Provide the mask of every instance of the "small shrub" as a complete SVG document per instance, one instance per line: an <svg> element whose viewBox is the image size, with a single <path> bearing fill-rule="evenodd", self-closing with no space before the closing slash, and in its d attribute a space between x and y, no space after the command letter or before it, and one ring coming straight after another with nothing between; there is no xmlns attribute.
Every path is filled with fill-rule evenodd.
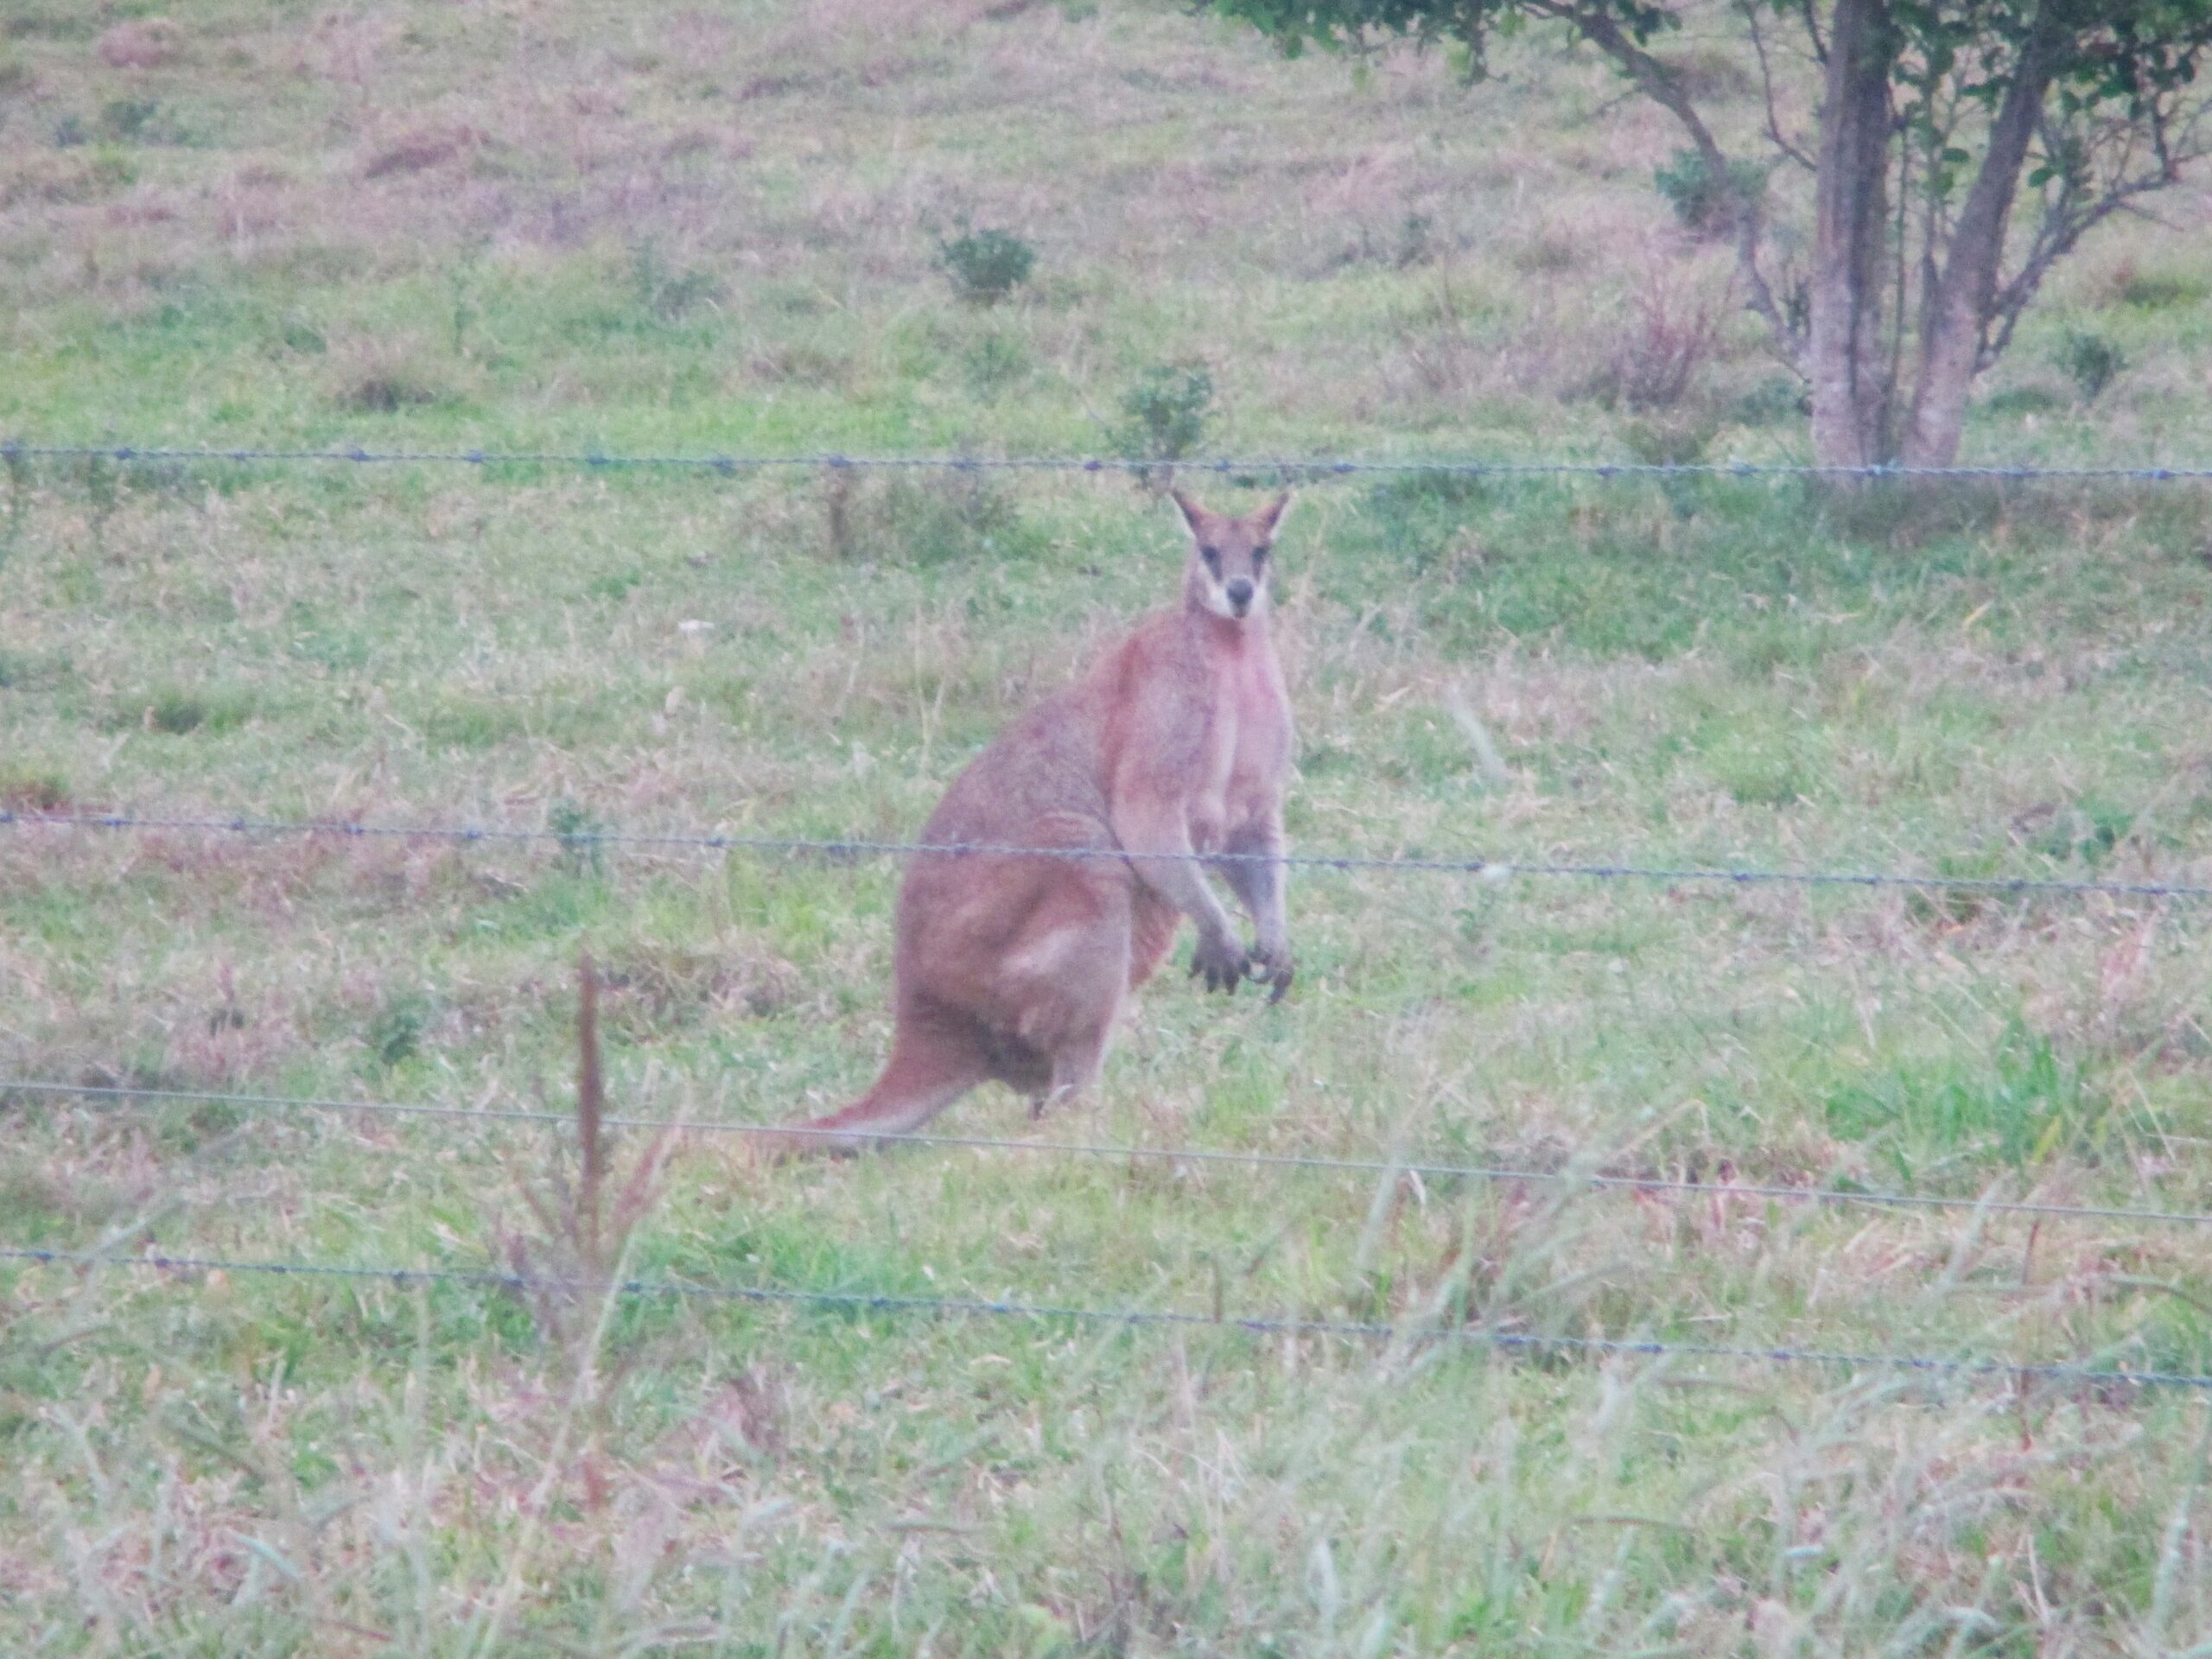
<svg viewBox="0 0 2212 1659"><path fill-rule="evenodd" d="M2129 365L2122 347L2107 336L2079 329L2069 331L2063 338L2058 353L2058 362L2073 381L2084 404L2093 403Z"/></svg>
<svg viewBox="0 0 2212 1659"><path fill-rule="evenodd" d="M895 480L886 505L891 539L914 564L930 565L982 556L1001 557L1033 552L1040 539L1022 518L1015 496L982 474L957 473L931 480Z"/></svg>
<svg viewBox="0 0 2212 1659"><path fill-rule="evenodd" d="M1427 264L1436 252L1433 223L1427 214L1408 212L1399 226L1395 263L1401 269Z"/></svg>
<svg viewBox="0 0 2212 1659"><path fill-rule="evenodd" d="M1692 391L1717 347L1726 302L1688 294L1667 284L1654 282L1636 296L1631 304L1630 323L1617 342L1609 365L1599 380L1601 393L1606 391L1631 410L1644 412L1672 409L1681 404Z"/></svg>
<svg viewBox="0 0 2212 1659"><path fill-rule="evenodd" d="M1005 300L1030 277L1036 260L1034 249L1017 235L1001 229L985 228L938 241L938 261L961 299L973 304L991 305Z"/></svg>
<svg viewBox="0 0 2212 1659"><path fill-rule="evenodd" d="M1738 396L1728 408L1729 419L1739 425L1756 427L1774 425L1802 419L1810 415L1809 390L1796 378L1769 377Z"/></svg>
<svg viewBox="0 0 2212 1659"><path fill-rule="evenodd" d="M560 842L559 866L572 875L599 874L603 868L603 838L607 826L581 804L564 797L552 804L548 813L548 827Z"/></svg>
<svg viewBox="0 0 2212 1659"><path fill-rule="evenodd" d="M1158 464L1154 469L1163 478L1174 461L1189 458L1204 445L1213 408L1214 385L1210 371L1202 362L1186 360L1157 364L1145 369L1121 402L1122 423L1116 434L1120 453L1128 459Z"/></svg>
<svg viewBox="0 0 2212 1659"><path fill-rule="evenodd" d="M831 556L841 561L870 560L926 566L982 556L1001 558L1025 556L1041 547L1044 538L1022 517L1016 497L982 474L957 472L920 477L858 477L851 468L830 471L823 493L827 545Z"/></svg>
<svg viewBox="0 0 2212 1659"><path fill-rule="evenodd" d="M1650 466L1690 466L1703 463L1717 429L1712 422L1690 419L1653 419L1626 421L1620 430L1624 442L1639 463Z"/></svg>
<svg viewBox="0 0 2212 1659"><path fill-rule="evenodd" d="M81 117L73 113L64 115L57 120L53 130L53 143L57 149L79 148L91 142L92 135L90 126Z"/></svg>
<svg viewBox="0 0 2212 1659"><path fill-rule="evenodd" d="M2025 839L2029 849L2054 861L2094 868L2106 861L2134 831L2135 814L2106 801L2090 800L2055 812L2040 829Z"/></svg>
<svg viewBox="0 0 2212 1659"><path fill-rule="evenodd" d="M644 582L644 574L641 569L632 569L607 572L594 577L587 585L586 592L591 597L620 603Z"/></svg>
<svg viewBox="0 0 2212 1659"><path fill-rule="evenodd" d="M2067 408L2067 400L2063 394L2048 386L2030 385L2005 389L1992 395L1983 404L1984 412L1995 416L2018 416L2046 413Z"/></svg>
<svg viewBox="0 0 2212 1659"><path fill-rule="evenodd" d="M240 693L226 691L200 691L172 687L156 689L137 706L137 721L145 730L178 736L197 732L213 734L232 730L243 724L251 714L251 702Z"/></svg>
<svg viewBox="0 0 2212 1659"><path fill-rule="evenodd" d="M392 412L404 408L432 405L445 400L445 394L426 381L394 368L379 366L349 378L334 391L334 400L345 408L366 412Z"/></svg>
<svg viewBox="0 0 2212 1659"><path fill-rule="evenodd" d="M1660 194L1669 201L1681 224L1700 235L1715 234L1728 228L1736 200L1756 205L1764 194L1765 170L1747 160L1731 163L1726 175L1716 173L1696 150L1678 149L1669 162L1654 169L1654 183Z"/></svg>
<svg viewBox="0 0 2212 1659"><path fill-rule="evenodd" d="M207 721L207 706L201 698L188 693L168 690L157 693L145 709L144 722L149 729L173 734L183 734L199 728Z"/></svg>
<svg viewBox="0 0 2212 1659"><path fill-rule="evenodd" d="M1408 559L1416 571L1427 571L1452 550L1465 543L1471 521L1489 499L1490 488L1481 478L1464 473L1409 474L1377 485L1369 492L1363 516L1371 522L1377 542Z"/></svg>
<svg viewBox="0 0 2212 1659"><path fill-rule="evenodd" d="M450 404L458 400L457 392L445 367L406 338L389 338L366 341L357 340L332 353L329 398L340 408L358 412L390 413L406 409Z"/></svg>
<svg viewBox="0 0 2212 1659"><path fill-rule="evenodd" d="M639 307L663 323L677 323L697 312L719 305L728 292L723 282L711 272L700 269L674 269L666 264L651 243L641 243L632 247L631 279L633 295Z"/></svg>
<svg viewBox="0 0 2212 1659"><path fill-rule="evenodd" d="M372 1058L379 1065L389 1069L418 1055L430 1019L428 1001L418 994L404 994L388 998L369 1021L364 1036Z"/></svg>
<svg viewBox="0 0 2212 1659"><path fill-rule="evenodd" d="M104 135L120 143L149 145L175 145L188 143L188 136L175 117L159 99L143 98L126 98L111 100L101 109L99 125Z"/></svg>
<svg viewBox="0 0 2212 1659"><path fill-rule="evenodd" d="M974 392L987 400L1028 376L1032 366L1029 353L1020 340L1000 333L988 334L967 347L962 359L965 377Z"/></svg>
<svg viewBox="0 0 2212 1659"><path fill-rule="evenodd" d="M364 176L371 180L422 172L439 166L473 152L487 141L487 134L466 124L423 126L401 134L376 150L364 166Z"/></svg>
<svg viewBox="0 0 2212 1659"><path fill-rule="evenodd" d="M2192 270L2158 269L2144 270L2129 261L2114 270L2111 285L2113 296L2120 303L2140 309L2162 309L2197 303L2212 294L2212 280Z"/></svg>
<svg viewBox="0 0 2212 1659"><path fill-rule="evenodd" d="M67 782L58 772L11 765L0 767L0 808L19 812L55 812L69 805L71 798Z"/></svg>

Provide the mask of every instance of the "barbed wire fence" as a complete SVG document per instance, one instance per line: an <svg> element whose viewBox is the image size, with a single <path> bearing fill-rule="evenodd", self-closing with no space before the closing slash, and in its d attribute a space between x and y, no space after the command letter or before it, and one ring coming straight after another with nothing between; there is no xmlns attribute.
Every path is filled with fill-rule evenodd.
<svg viewBox="0 0 2212 1659"><path fill-rule="evenodd" d="M2212 1212L2073 1205L1997 1197L1993 1192L1970 1196L1745 1182L1724 1174L1709 1180L1581 1170L1423 1160L1418 1158L1361 1159L1183 1145L1109 1144L912 1131L868 1131L864 1138L875 1144L1319 1173L1553 1185L1595 1191L1674 1194L1725 1201L1819 1205L2192 1228L2212 1227ZM12 1094L79 1098L92 1103L148 1106L188 1102L225 1105L277 1116L306 1113L563 1127L575 1121L571 1114L546 1109L241 1093L233 1091L0 1077L0 1103ZM606 1128L674 1134L764 1137L836 1145L854 1140L853 1132L728 1119L668 1118L602 1114L598 1121Z"/></svg>
<svg viewBox="0 0 2212 1659"><path fill-rule="evenodd" d="M1433 857L1340 853L1300 854L1152 851L1108 845L1046 846L971 842L935 842L765 836L693 830L656 831L443 823L394 824L351 820L296 820L162 813L71 812L0 809L0 828L175 832L215 836L441 841L469 845L554 843L566 849L740 850L847 860L868 857L1011 857L1130 862L1202 861L1209 864L1267 863L1307 870L1459 875L1504 883L1518 877L1679 884L1878 888L1974 893L2024 898L2101 896L2212 900L2212 884L1857 870L1797 870L1751 867L1580 862L1484 856Z"/></svg>
<svg viewBox="0 0 2212 1659"><path fill-rule="evenodd" d="M516 1292L550 1288L627 1297L690 1298L936 1317L993 1317L1042 1323L1076 1323L1135 1327L1217 1328L1267 1336L1333 1338L1425 1344L1449 1343L1510 1351L1661 1359L1719 1359L1855 1370L1886 1369L1936 1375L2100 1388L2212 1389L2212 1375L2031 1360L1675 1342L1528 1332L1417 1319L1390 1323L1135 1307L1114 1307L647 1279L594 1280L475 1269L244 1259L151 1252L137 1255L3 1246L0 1258L50 1266L382 1281L395 1287L445 1282Z"/></svg>
<svg viewBox="0 0 2212 1659"><path fill-rule="evenodd" d="M127 464L230 462L404 465L517 466L692 471L725 474L789 469L856 469L1155 474L1166 467L1179 473L1316 481L1355 476L1429 474L1469 478L1550 477L1610 480L1695 478L1897 480L2075 481L2183 483L2212 481L2212 467L2191 465L2114 466L1984 463L1936 467L1895 464L1833 465L1792 461L1633 462L1453 458L1358 458L1308 456L1158 458L970 454L889 455L824 451L772 454L630 454L582 450L373 450L354 445L330 448L46 443L0 440L0 461L55 459L102 460Z"/></svg>
<svg viewBox="0 0 2212 1659"><path fill-rule="evenodd" d="M2212 1389L2212 1375L2056 1362L1542 1335L1472 1326L1042 1304L1010 1300L635 1279L561 1285L625 1297L688 1297L933 1317L987 1317L1144 1327L1220 1326L1254 1334L1471 1344L1493 1349L1659 1359L1719 1359L2113 1388ZM2196 1228L2212 1225L2212 1213L1872 1191L1391 1159L1346 1159L1213 1147L1094 1144L914 1132L868 1137L880 1143L1358 1174L1533 1183L1777 1203L1805 1203ZM1131 861L1188 858L1181 852L777 836L690 830L662 831L207 816L176 811L76 812L0 810L0 828L512 844L552 843L566 849L758 852L821 857L1014 856ZM682 471L728 477L779 469L868 469L1157 475L1160 460L1099 456L665 454L34 443L3 440L0 461L20 484L26 463L44 459L143 464L434 465ZM2212 481L2212 466L1839 466L1738 461L1701 463L1279 457L1174 461L1175 471L1249 481L1307 482L1365 476L1667 480L2196 483ZM1312 870L1461 876L1502 883L1518 878L1981 893L2024 899L2095 897L2196 902L2212 898L2212 885L2191 880L2123 880L1510 858L1310 853L1206 855L1208 862L1271 861ZM548 1282L492 1269L391 1267L0 1245L0 1258L42 1266L464 1284L512 1292ZM566 1124L567 1113L88 1084L0 1077L0 1096L68 1097L132 1106L193 1099L273 1113L315 1112ZM804 1138L807 1130L763 1123L613 1116L607 1126L674 1132Z"/></svg>

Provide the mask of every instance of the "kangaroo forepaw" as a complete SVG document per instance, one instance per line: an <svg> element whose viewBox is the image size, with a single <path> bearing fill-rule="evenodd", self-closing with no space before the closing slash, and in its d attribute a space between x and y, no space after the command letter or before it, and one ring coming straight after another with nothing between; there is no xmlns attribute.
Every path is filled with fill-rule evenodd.
<svg viewBox="0 0 2212 1659"><path fill-rule="evenodd" d="M1251 964L1249 957L1233 938L1211 940L1202 938L1194 949L1190 976L1203 978L1207 990L1221 990L1233 994L1239 983L1249 975Z"/></svg>

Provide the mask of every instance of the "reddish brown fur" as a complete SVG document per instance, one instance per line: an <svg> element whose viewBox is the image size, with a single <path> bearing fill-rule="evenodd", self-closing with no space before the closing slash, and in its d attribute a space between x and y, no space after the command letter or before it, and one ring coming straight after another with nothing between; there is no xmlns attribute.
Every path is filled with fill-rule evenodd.
<svg viewBox="0 0 2212 1659"><path fill-rule="evenodd" d="M1293 976L1282 899L1282 796L1294 741L1287 693L1268 626L1268 551L1287 496L1240 520L1211 513L1179 494L1173 498L1192 537L1180 607L1147 616L1072 686L1016 721L955 780L923 834L926 842L1109 850L1167 856L1053 858L988 853L919 855L908 870L897 908L895 1027L891 1057L881 1077L857 1103L812 1124L786 1148L849 1148L876 1135L912 1131L977 1084L996 1079L1030 1096L1033 1111L1095 1081L1127 995L1159 968L1184 914L1199 929L1192 973L1228 991L1248 976L1267 980L1279 1000ZM1219 873L1255 923L1256 945L1245 950L1205 871ZM1206 855L1261 855L1230 863Z"/></svg>

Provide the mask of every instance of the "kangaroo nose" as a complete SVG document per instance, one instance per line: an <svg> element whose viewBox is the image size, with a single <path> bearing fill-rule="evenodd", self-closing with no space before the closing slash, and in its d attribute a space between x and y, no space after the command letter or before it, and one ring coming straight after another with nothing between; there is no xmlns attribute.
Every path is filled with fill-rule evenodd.
<svg viewBox="0 0 2212 1659"><path fill-rule="evenodd" d="M1242 613L1249 604L1254 593L1254 584L1249 580L1240 577L1233 579L1225 584L1225 594L1234 608Z"/></svg>

